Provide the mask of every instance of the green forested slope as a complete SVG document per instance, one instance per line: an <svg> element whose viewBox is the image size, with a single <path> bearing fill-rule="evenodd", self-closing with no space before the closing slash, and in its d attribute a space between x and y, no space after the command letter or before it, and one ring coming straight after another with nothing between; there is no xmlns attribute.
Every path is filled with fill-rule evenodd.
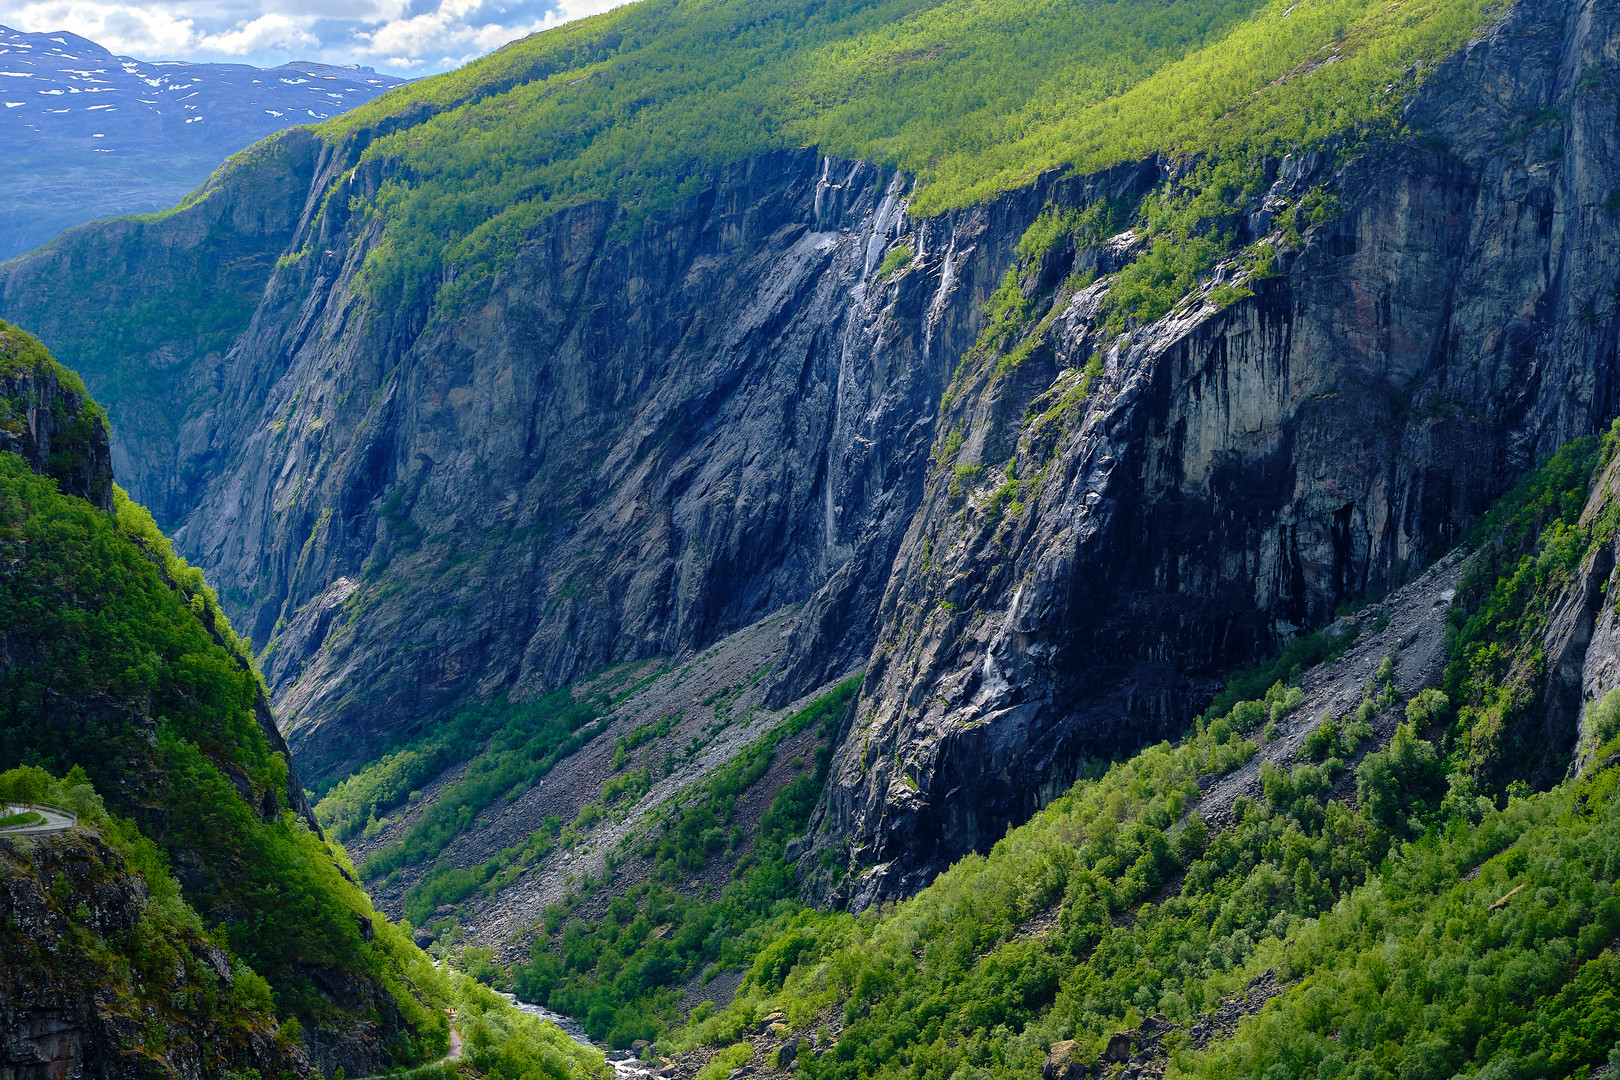
<svg viewBox="0 0 1620 1080"><path fill-rule="evenodd" d="M319 990L319 980L349 980L377 1005L397 1011L395 1058L401 1063L443 1053L445 987L404 935L379 917L324 842L289 809L287 760L271 746L253 713L260 686L197 572L181 566L143 510L119 495L116 521L34 473L13 455L0 454L0 624L6 662L0 666L0 764L38 766L57 776L79 767L117 815L133 819L183 871L187 899L253 969L271 981L280 1014L320 1028L354 1019Z"/></svg>
<svg viewBox="0 0 1620 1080"><path fill-rule="evenodd" d="M244 963L222 958L195 911L187 904L163 854L131 820L110 815L82 769L73 769L60 781L41 768L24 766L0 772L0 801L63 805L78 813L78 827L62 835L0 843L0 1000L7 1001L6 1021L0 1021L0 1035L7 1036L6 1063L28 1058L29 1014L49 1009L58 1023L78 1028L77 1065L97 1073L180 1074L200 1068L214 1076L228 1069L291 1076L304 1074L295 1025L278 1026L269 984ZM97 1003L95 1022L86 1022L92 993Z"/></svg>
<svg viewBox="0 0 1620 1080"><path fill-rule="evenodd" d="M702 170L774 147L815 144L829 153L890 164L920 177L914 208L923 214L974 202L1060 164L1088 170L1159 153L1283 151L1336 135L1392 131L1415 79L1414 66L1457 48L1490 14L1485 0L1302 0L1181 0L1001 0L997 4L918 0L731 0L719 3L647 0L513 44L459 71L400 89L319 129L332 139L430 102L436 111L371 144L365 155L399 165L365 211L383 216L383 241L367 261L374 285L396 295L452 264L466 282L508 255L524 229L558 206L611 196L641 215L702 184Z"/></svg>
<svg viewBox="0 0 1620 1080"><path fill-rule="evenodd" d="M185 953L204 934L241 964L236 990L183 1004L223 1023L258 1023L272 1011L281 1018L281 1040L323 1048L317 1058L350 1057L380 1039L384 1064L407 1065L441 1056L448 1047L448 1005L460 1005L497 1028L512 1028L511 1039L487 1048L486 1065L555 1078L597 1071L601 1060L555 1031L513 1016L506 1005L459 986L371 907L340 850L329 845L295 807L305 805L272 722L258 673L199 572L179 559L143 509L117 491L112 514L64 491L13 453L0 452L0 771L0 796L71 803L146 882L154 901L149 931L95 943L120 979ZM98 441L105 460L105 426L93 409L81 437ZM53 966L48 957L34 957L31 978L48 983ZM35 355L32 367L77 382Z"/></svg>
<svg viewBox="0 0 1620 1080"><path fill-rule="evenodd" d="M664 1046L727 1046L719 1073L758 1057L745 1041L764 1016L781 1009L799 1038L835 1025L836 1045L817 1055L801 1049L794 1067L804 1080L1040 1075L1051 1044L1074 1039L1073 1061L1096 1066L1111 1036L1154 1017L1169 1076L1289 1078L1584 1077L1620 1044L1615 944L1620 938L1620 693L1612 694L1587 719L1590 764L1581 776L1536 794L1519 779L1517 736L1535 722L1534 671L1514 661L1538 649L1552 603L1595 549L1613 543L1620 502L1611 497L1583 519L1588 488L1620 448L1615 435L1575 443L1524 480L1470 538L1476 553L1450 617L1446 684L1400 700L1387 662L1367 685L1360 710L1321 724L1292 768L1261 767L1263 799L1242 798L1218 821L1188 811L1209 781L1244 764L1304 697L1280 681L1250 701L1256 684L1323 657L1327 639L1307 639L1270 669L1240 677L1181 744L1155 746L1086 779L984 855L968 856L911 900L856 916L796 908L789 899L749 920L729 916L723 962L749 965L737 1002L665 1036ZM659 922L691 928L694 941L718 925L709 912L652 891L589 925L557 912L516 982L520 992L603 1013L603 1029L652 1021L657 999L641 989L649 972L681 959L680 941L647 934ZM1283 991L1227 1037L1192 1038L1194 1028L1262 976L1275 977ZM1407 717L1386 746L1368 751L1369 720L1394 708ZM746 895L745 876L727 894Z"/></svg>

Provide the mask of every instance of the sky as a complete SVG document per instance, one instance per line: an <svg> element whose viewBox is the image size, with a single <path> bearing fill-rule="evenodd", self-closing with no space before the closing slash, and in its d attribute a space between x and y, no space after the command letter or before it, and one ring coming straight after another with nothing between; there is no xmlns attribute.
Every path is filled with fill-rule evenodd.
<svg viewBox="0 0 1620 1080"><path fill-rule="evenodd" d="M189 60L274 66L294 59L367 66L395 75L413 77L449 70L532 32L617 6L625 0L0 0L0 24L31 32L70 31L97 42L117 54L144 60Z"/></svg>

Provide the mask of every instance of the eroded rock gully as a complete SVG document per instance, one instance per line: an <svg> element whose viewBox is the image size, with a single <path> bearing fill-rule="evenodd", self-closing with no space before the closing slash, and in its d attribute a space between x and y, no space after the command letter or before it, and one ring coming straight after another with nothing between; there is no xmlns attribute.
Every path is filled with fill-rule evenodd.
<svg viewBox="0 0 1620 1080"><path fill-rule="evenodd" d="M1405 115L1413 137L1367 149L1269 162L1276 186L1239 241L1265 237L1276 210L1325 185L1344 212L1281 247L1275 276L1247 283L1252 296L1204 292L1125 338L1100 333L1108 277L1076 293L1062 284L1072 270L1115 270L1140 244L1063 251L1033 270L1033 291L1058 296L1036 347L1008 372L993 356L952 376L977 335L980 305L1012 263L1015 244L1043 208L1135 201L1186 163L1150 161L1082 179L1046 175L1024 189L933 219L906 216L907 177L803 150L778 152L713 170L705 189L624 235L621 207L595 202L556 213L526 235L508 266L448 309L376 300L357 276L378 235L327 190L376 191L390 166L359 158L371 133L331 146L297 134L215 195L143 230L161 251L259 238L252 322L213 353L165 345L142 359L177 404L162 426L148 398L109 402L121 445L150 451L132 488L166 512L183 550L220 588L234 621L259 644L288 739L314 780L343 774L470 697L533 693L628 658L691 653L789 604L801 604L771 691L777 705L866 663L868 676L803 861L808 896L854 907L912 891L962 852L988 845L1070 783L1081 760L1167 735L1199 706L1220 673L1327 619L1338 603L1426 568L1520 470L1616 412L1614 287L1620 254L1609 194L1620 187L1615 11L1594 1L1523 0L1427 80ZM0 273L0 312L27 325L48 314L47 277L82 254L126 249L129 224L91 227ZM901 241L913 257L878 273Z"/></svg>

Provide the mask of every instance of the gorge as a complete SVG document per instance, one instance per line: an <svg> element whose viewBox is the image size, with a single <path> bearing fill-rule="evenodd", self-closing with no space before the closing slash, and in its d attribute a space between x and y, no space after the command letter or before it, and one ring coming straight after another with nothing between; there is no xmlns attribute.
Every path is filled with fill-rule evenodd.
<svg viewBox="0 0 1620 1080"><path fill-rule="evenodd" d="M1282 979L1286 1012L1316 969L1289 958L1369 890L1427 858L1470 889L1467 829L1538 831L1577 786L1609 784L1596 708L1620 683L1612 644L1609 426L1620 410L1620 13L1595 1L1121 5L1062 40L1062 72L1029 39L1076 31L1051 11L965 13L921 4L797 5L637 5L516 43L454 74L399 89L320 127L283 131L241 155L172 213L90 224L0 267L0 316L35 333L108 410L111 470L207 579L252 653L312 804L386 915L409 915L417 940L579 1020L601 1042L729 1047L756 1065L831 1018L849 1047L800 1070L1041 1070L1063 1040L1093 1040L1098 1070L1113 1028L1151 1044L1155 1014L1187 1026L1249 979ZM1192 919L1227 958L1202 974L1103 976L1111 925L1138 950L1154 919ZM928 1049L941 1030L892 1033L929 993L1000 1050ZM983 940L957 939L942 911L959 902L986 920ZM1004 965L1026 980L991 1004L966 1001ZM697 43L719 49L702 82L669 59ZM1411 806L1385 814L1387 776L1408 779ZM1304 845L1273 867L1269 828ZM1541 575L1503 601L1521 556ZM975 909L953 889L1019 896ZM1591 893L1592 926L1608 927L1613 901ZM1606 928L1580 962L1613 956ZM989 69L979 95L949 96Z"/></svg>

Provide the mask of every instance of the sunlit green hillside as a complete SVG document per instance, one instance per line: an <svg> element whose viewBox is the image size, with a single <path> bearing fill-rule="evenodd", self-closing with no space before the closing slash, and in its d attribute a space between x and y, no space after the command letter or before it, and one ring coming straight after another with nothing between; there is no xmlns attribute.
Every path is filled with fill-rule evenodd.
<svg viewBox="0 0 1620 1080"><path fill-rule="evenodd" d="M285 748L273 739L259 674L199 571L179 558L146 511L115 488L111 513L67 491L61 478L96 447L105 461L105 420L79 380L26 332L0 324L0 432L19 433L41 400L54 400L60 424L44 476L16 453L0 452L0 801L51 802L71 807L143 880L144 904L133 929L100 922L75 906L74 887L110 905L122 886L122 866L102 863L94 880L50 878L52 902L83 926L54 945L39 926L18 922L13 904L28 887L29 840L6 840L10 857L0 869L0 958L25 972L41 995L55 993L63 979L97 978L102 1022L117 1028L120 1016L147 1016L143 1043L148 1075L167 1075L160 1064L197 1031L215 1040L200 1060L240 1066L251 1042L302 1061L305 1049L361 1044L385 1064L408 1066L441 1057L450 1046L447 1006L459 1010L465 1067L482 1075L558 1079L598 1075L601 1057L436 968L402 929L378 915L342 855L294 809L300 796ZM228 949L234 973L222 980L205 959L206 946Z"/></svg>
<svg viewBox="0 0 1620 1080"><path fill-rule="evenodd" d="M699 186L703 169L767 149L801 145L899 167L921 180L913 206L924 213L971 203L1058 165L1092 169L1161 152L1289 148L1337 134L1391 127L1414 79L1414 63L1454 50L1490 15L1486 0L1180 0L942 0L724 0L649 0L518 42L457 72L406 87L324 126L335 137L429 102L436 114L373 143L366 155L400 164L370 210L386 215L385 242L370 257L374 284L397 291L450 263L463 272L500 261L526 227L559 206L608 195L644 214Z"/></svg>

